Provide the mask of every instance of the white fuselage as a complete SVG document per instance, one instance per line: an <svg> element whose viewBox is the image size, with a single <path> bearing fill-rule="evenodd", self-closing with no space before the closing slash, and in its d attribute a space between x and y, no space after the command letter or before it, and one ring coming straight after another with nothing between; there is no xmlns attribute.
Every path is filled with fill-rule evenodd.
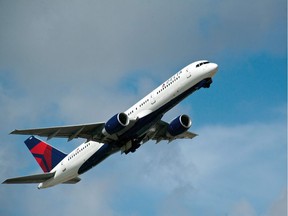
<svg viewBox="0 0 288 216"><path fill-rule="evenodd" d="M204 61L197 61L185 67L173 76L163 83L157 88L143 98L125 112L129 117L131 119L136 119L141 118L155 111L161 107L166 103L172 100L202 80L206 78L211 78L216 73L218 65L211 63L206 64L196 67L199 63Z"/></svg>
<svg viewBox="0 0 288 216"><path fill-rule="evenodd" d="M206 62L208 61L197 61L185 67L146 96L131 107L125 112L132 121L136 122L142 118L155 112L166 112L187 96L189 96L184 93L203 80L208 78L212 78L216 72L218 67L217 64ZM89 160L94 159L99 163L107 157L118 150L112 149L105 151L107 144L104 144L93 141L89 141L83 143L64 158L51 172L55 172L54 177L44 182L39 184L38 188L45 188L53 186L57 184L64 183L79 176L79 170L82 165ZM96 164L94 162L89 169L93 167ZM133 128L133 124L126 130ZM102 157L102 151L104 155Z"/></svg>

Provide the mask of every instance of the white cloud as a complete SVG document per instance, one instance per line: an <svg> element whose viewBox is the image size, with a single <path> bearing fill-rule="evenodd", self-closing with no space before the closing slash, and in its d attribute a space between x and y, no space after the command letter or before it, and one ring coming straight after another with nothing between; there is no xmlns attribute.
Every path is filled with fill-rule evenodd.
<svg viewBox="0 0 288 216"><path fill-rule="evenodd" d="M255 216L257 215L254 209L251 205L250 203L245 200L242 200L240 201L233 206L231 211L230 211L228 215L231 216L244 216L242 215L249 216Z"/></svg>
<svg viewBox="0 0 288 216"><path fill-rule="evenodd" d="M231 207L231 213L236 215L241 213L240 208L249 215L256 215L255 208L260 209L259 206L266 205L270 205L271 194L285 186L285 160L286 156L285 149L285 124L274 123L252 124L233 126L207 126L199 130L200 136L191 141L179 141L168 145L162 144L155 146L150 144L136 153L137 157L130 167L132 173L136 172L141 185L166 194L167 196L165 203L173 200L174 205L166 205L165 212L174 212L173 208L183 208L183 212L196 212L207 215L214 215L213 212L220 212L227 213ZM184 193L176 196L175 191L181 191L184 187L187 194ZM210 209L206 211L204 207L208 203ZM247 201L247 199L252 199L253 205ZM191 206L184 204L190 202ZM138 162L138 157L141 162Z"/></svg>
<svg viewBox="0 0 288 216"><path fill-rule="evenodd" d="M2 185L0 190L7 204L3 212L17 212L9 208L9 201L21 200L22 204L20 208L23 214L33 214L42 210L44 216L52 205L61 213L78 215L81 209L88 213L96 212L100 214L118 215L124 214L128 212L143 215L134 208L118 207L127 204L128 199L137 206L136 193L142 202L156 202L153 211L160 215L171 213L180 212L184 215L195 214L211 215L229 213L233 215L243 214L250 215L267 211L262 206L272 206L268 214L272 215L278 211L282 211L285 198L271 197L274 193L285 186L285 157L286 133L284 125L280 123L257 123L253 124L230 126L210 125L198 130L200 136L191 141L179 141L167 145L163 142L157 145L150 143L144 145L134 154L126 155L114 155L88 173L82 176L82 181L76 185L61 185L51 189L37 191L36 186L12 186ZM276 200L273 205L270 200ZM209 204L209 209L205 208Z"/></svg>
<svg viewBox="0 0 288 216"><path fill-rule="evenodd" d="M286 187L272 204L269 210L267 215L270 216L286 216L287 214L287 189Z"/></svg>

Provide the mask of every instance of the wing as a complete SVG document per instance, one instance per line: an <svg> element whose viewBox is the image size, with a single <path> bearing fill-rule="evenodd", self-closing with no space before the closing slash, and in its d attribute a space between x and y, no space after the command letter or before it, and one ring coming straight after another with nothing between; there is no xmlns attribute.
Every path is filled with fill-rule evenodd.
<svg viewBox="0 0 288 216"><path fill-rule="evenodd" d="M20 130L15 130L11 132L11 134L32 135L37 135L43 137L47 137L47 141L48 140L54 137L64 138L68 138L68 142L69 141L75 138L84 138L89 140L93 140L98 142L105 143L111 141L111 137L108 137L102 134L102 131L105 125L104 121L99 123L85 124L80 125L62 126L45 128L41 128ZM167 122L160 120L154 126L150 128L143 140L144 143L151 139L154 140L158 143L162 140L166 140L170 142L176 139L191 139L198 135L188 131L176 136L169 136L167 133L167 129L169 125Z"/></svg>
<svg viewBox="0 0 288 216"><path fill-rule="evenodd" d="M40 183L45 181L51 178L56 174L54 173L42 173L44 174L40 174L25 176L21 177L11 178L6 180L1 184L19 184L36 183Z"/></svg>
<svg viewBox="0 0 288 216"><path fill-rule="evenodd" d="M177 139L191 139L198 135L197 134L187 131L181 134L176 136L172 136L167 133L167 129L169 125L167 122L160 120L155 125L151 127L146 135L143 140L143 143L147 142L149 140L155 140L156 142L157 143L163 140L168 140L166 141L170 142Z"/></svg>
<svg viewBox="0 0 288 216"><path fill-rule="evenodd" d="M37 135L43 137L47 137L47 141L48 140L54 137L67 138L68 138L68 142L69 141L75 138L82 138L94 140L99 142L103 142L107 141L101 132L105 125L106 124L102 122L100 123L84 124L80 125L62 126L57 127L41 128L31 129L19 130L15 130L11 132L11 134L32 135Z"/></svg>

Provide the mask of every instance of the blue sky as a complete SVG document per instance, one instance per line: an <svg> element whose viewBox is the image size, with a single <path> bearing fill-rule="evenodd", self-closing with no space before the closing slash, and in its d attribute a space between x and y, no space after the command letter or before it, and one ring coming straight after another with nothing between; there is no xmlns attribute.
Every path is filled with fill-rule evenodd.
<svg viewBox="0 0 288 216"><path fill-rule="evenodd" d="M82 181L76 185L62 185L46 190L37 190L35 185L0 185L0 215L48 215L57 210L57 214L70 215L88 214L101 215L220 215L274 216L286 215L287 191L287 4L285 0L225 1L148 1L144 2L124 1L41 1L0 1L0 122L1 149L0 154L1 182L6 178L42 172L22 142L28 137L8 135L14 128L27 128L104 121L114 114L125 110L183 67L196 60L207 59L220 65L210 89L201 89L165 115L163 119L169 121L180 114L189 114L193 122L191 130L200 135L193 140L177 141L168 145L162 142L157 145L151 142L144 145L134 154L124 155L116 154L82 176ZM77 140L68 143L61 139L52 139L49 143L68 153L84 140Z"/></svg>

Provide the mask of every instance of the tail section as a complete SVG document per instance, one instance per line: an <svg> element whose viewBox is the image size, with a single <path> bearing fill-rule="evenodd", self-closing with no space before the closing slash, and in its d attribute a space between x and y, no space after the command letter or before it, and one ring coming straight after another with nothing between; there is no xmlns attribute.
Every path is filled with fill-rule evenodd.
<svg viewBox="0 0 288 216"><path fill-rule="evenodd" d="M25 141L24 141L26 145L34 157L37 162L44 172L50 172L62 159L66 157L66 154L54 148L48 144L43 141L38 139L33 136L31 136Z"/></svg>

